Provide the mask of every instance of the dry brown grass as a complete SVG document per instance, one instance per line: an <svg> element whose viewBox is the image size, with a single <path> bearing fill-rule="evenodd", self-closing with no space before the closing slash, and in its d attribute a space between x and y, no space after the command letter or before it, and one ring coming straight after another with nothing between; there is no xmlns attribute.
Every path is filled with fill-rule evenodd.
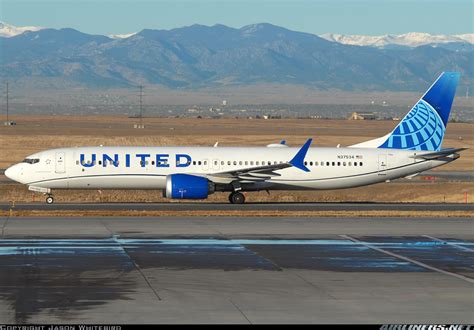
<svg viewBox="0 0 474 330"><path fill-rule="evenodd" d="M177 145L200 145L211 146L217 141L222 145L264 145L277 142L284 138L292 145L298 146L309 137L314 137L316 146L325 146L348 145L384 135L394 127L396 123L391 121L307 120L292 119L272 120L241 119L149 118L145 119L146 128L142 130L132 128L137 120L121 116L16 116L17 126L0 126L0 139L1 143L0 168L5 168L21 160L29 154L50 148L95 145L115 146L122 145L164 146ZM450 123L447 131L444 147L470 147L471 149L462 153L462 157L456 161L443 167L443 170L474 170L474 124Z"/></svg>
<svg viewBox="0 0 474 330"><path fill-rule="evenodd" d="M136 217L148 217L190 216L213 217L217 216L232 217L332 217L336 218L353 217L419 217L442 218L453 217L461 217L474 218L474 212L470 211L289 211L267 210L237 210L215 211L210 210L202 211L166 211L110 210L91 210L69 211L58 210L54 211L46 210L16 210L13 208L7 211L0 211L0 216L18 216L22 217L26 216L33 217L75 217L80 216L89 217L104 216L117 217L121 216Z"/></svg>

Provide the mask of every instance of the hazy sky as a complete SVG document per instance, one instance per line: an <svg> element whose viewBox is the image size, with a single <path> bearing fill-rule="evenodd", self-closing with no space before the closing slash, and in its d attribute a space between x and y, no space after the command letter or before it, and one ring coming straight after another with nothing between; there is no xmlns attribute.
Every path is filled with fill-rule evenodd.
<svg viewBox="0 0 474 330"><path fill-rule="evenodd" d="M71 27L87 33L98 34L112 34L136 32L144 28L159 29L168 29L195 24L213 25L218 23L234 27L241 27L249 24L265 22L286 27L290 29L318 34L326 33L361 34L377 35L390 33L395 34L410 32L426 32L434 34L457 34L474 32L474 9L473 0L302 0L141 0L7 0L0 0L0 20L15 25L35 25L56 28Z"/></svg>

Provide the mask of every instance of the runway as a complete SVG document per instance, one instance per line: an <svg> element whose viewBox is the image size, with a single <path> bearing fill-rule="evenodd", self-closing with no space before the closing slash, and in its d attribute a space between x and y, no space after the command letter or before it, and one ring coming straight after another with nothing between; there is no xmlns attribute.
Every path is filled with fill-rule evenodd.
<svg viewBox="0 0 474 330"><path fill-rule="evenodd" d="M474 211L474 204L470 203L465 204L461 203L382 203L360 202L347 203L345 202L335 202L313 203L309 202L301 203L288 202L270 203L249 203L241 204L198 202L141 203L56 203L49 205L44 202L28 203L6 203L4 202L0 204L0 210L7 211L12 208L16 210L66 210L70 211L77 210L126 210L149 211L191 211L208 210L219 211L240 210L259 211L263 210L278 211L366 211L370 210L379 211L396 211L400 210L413 211Z"/></svg>
<svg viewBox="0 0 474 330"><path fill-rule="evenodd" d="M334 218L210 217L95 217L39 218L1 217L0 222L0 321L8 323L142 323L439 323L473 323L474 269L474 236L472 218Z"/></svg>

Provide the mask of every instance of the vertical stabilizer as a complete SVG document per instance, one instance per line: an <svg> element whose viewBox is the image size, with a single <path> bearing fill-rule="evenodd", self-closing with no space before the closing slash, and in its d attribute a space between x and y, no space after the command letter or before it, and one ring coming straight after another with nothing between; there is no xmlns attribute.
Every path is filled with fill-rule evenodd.
<svg viewBox="0 0 474 330"><path fill-rule="evenodd" d="M443 140L451 109L460 75L458 72L443 72L428 90L392 132L383 137L358 144L350 147L400 149L437 151L441 149L441 145Z"/></svg>

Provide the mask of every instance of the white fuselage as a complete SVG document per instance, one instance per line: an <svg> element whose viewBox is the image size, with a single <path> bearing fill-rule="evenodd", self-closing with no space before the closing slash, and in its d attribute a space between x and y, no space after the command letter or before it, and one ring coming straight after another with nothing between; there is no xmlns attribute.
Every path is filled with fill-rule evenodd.
<svg viewBox="0 0 474 330"><path fill-rule="evenodd" d="M53 149L37 153L28 157L39 161L35 163L19 163L9 169L9 176L13 179L34 188L51 189L165 189L167 175L180 173L205 176L228 171L278 163L286 163L294 156L299 148L281 147L86 147ZM309 172L292 167L276 170L279 175L262 182L242 182L242 190L285 189L339 189L367 185L412 175L448 163L456 158L452 156L439 160L427 160L413 157L428 152L422 151L367 148L310 148L304 160ZM229 183L222 180L222 187ZM95 162L91 162L94 154ZM81 163L81 153L84 157Z"/></svg>

